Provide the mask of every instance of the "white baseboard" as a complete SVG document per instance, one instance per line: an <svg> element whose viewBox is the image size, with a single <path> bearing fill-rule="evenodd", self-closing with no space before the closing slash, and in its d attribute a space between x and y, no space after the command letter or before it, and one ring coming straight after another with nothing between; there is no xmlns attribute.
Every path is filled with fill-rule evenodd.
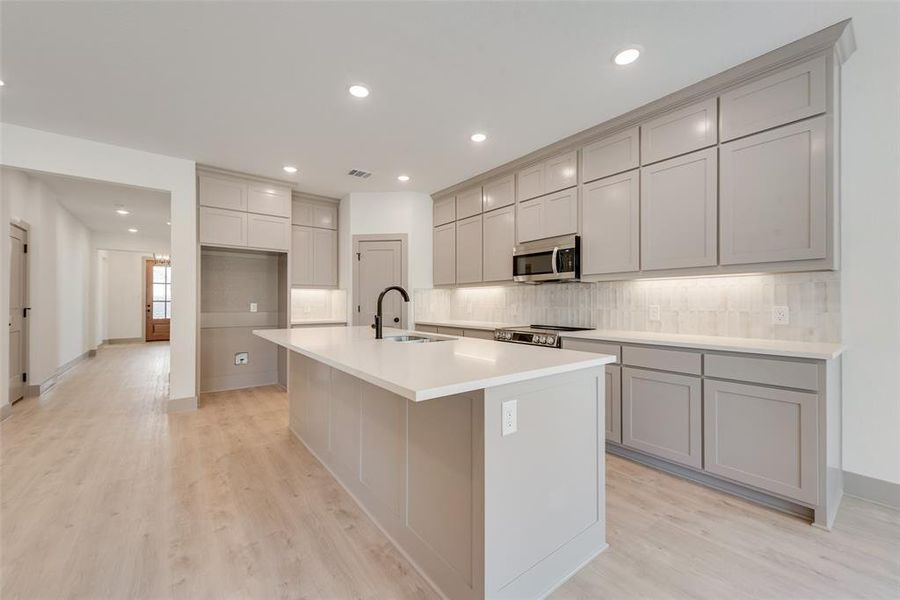
<svg viewBox="0 0 900 600"><path fill-rule="evenodd" d="M169 399L166 403L166 412L171 413L197 410L198 407L197 396L191 396L189 397L177 398Z"/></svg>
<svg viewBox="0 0 900 600"><path fill-rule="evenodd" d="M847 471L843 472L844 491L845 495L852 496L894 509L900 509L900 483L895 483L858 474Z"/></svg>
<svg viewBox="0 0 900 600"><path fill-rule="evenodd" d="M9 403L4 403L0 408L0 421L4 420L12 415L12 407Z"/></svg>

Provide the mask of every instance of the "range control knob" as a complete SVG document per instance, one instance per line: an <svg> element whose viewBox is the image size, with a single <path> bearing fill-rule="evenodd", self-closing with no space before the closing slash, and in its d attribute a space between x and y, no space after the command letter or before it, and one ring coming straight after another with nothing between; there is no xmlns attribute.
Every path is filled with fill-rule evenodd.
<svg viewBox="0 0 900 600"><path fill-rule="evenodd" d="M556 343L556 338L553 336L547 336L547 344L550 345L555 345Z"/></svg>

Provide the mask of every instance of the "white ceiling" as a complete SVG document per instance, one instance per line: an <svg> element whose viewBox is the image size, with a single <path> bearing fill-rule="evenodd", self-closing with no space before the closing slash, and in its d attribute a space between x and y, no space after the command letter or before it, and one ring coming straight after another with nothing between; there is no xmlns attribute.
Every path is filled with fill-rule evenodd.
<svg viewBox="0 0 900 600"><path fill-rule="evenodd" d="M128 228L138 228L136 236L168 239L170 235L170 226L166 224L170 218L170 197L168 193L158 191L115 184L53 175L32 173L32 176L44 182L56 196L59 203L77 218L89 229L96 232L129 235ZM118 215L115 211L120 206L129 211L127 216Z"/></svg>
<svg viewBox="0 0 900 600"><path fill-rule="evenodd" d="M211 165L282 178L284 163L301 169L294 179L297 189L334 196L353 191L413 190L431 193L853 15L854 3L792 2L533 2L460 3L456 2L195 2L5 2L0 3L0 77L7 83L0 93L0 119L6 122L194 160ZM614 68L610 59L615 51L632 42L644 46L644 56L630 68ZM347 85L362 81L373 89L370 98L360 101L346 94ZM375 172L367 181L345 175L351 167ZM488 133L488 142L477 146L467 139L474 130ZM402 172L413 178L404 185L395 179Z"/></svg>

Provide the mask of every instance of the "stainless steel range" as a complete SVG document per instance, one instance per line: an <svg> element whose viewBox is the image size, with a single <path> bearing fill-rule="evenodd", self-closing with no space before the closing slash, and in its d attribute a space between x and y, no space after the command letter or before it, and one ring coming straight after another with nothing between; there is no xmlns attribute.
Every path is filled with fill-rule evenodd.
<svg viewBox="0 0 900 600"><path fill-rule="evenodd" d="M537 324L526 327L518 327L498 329L494 331L494 339L498 341L549 347L561 348L561 333L566 332L589 330L593 328L544 325Z"/></svg>

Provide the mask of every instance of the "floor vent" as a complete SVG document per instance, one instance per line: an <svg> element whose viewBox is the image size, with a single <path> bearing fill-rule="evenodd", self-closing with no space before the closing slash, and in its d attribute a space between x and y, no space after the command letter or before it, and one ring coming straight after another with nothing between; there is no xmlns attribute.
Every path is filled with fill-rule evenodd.
<svg viewBox="0 0 900 600"><path fill-rule="evenodd" d="M372 173L357 169L351 169L348 173L348 175L359 178L365 179L371 177Z"/></svg>

